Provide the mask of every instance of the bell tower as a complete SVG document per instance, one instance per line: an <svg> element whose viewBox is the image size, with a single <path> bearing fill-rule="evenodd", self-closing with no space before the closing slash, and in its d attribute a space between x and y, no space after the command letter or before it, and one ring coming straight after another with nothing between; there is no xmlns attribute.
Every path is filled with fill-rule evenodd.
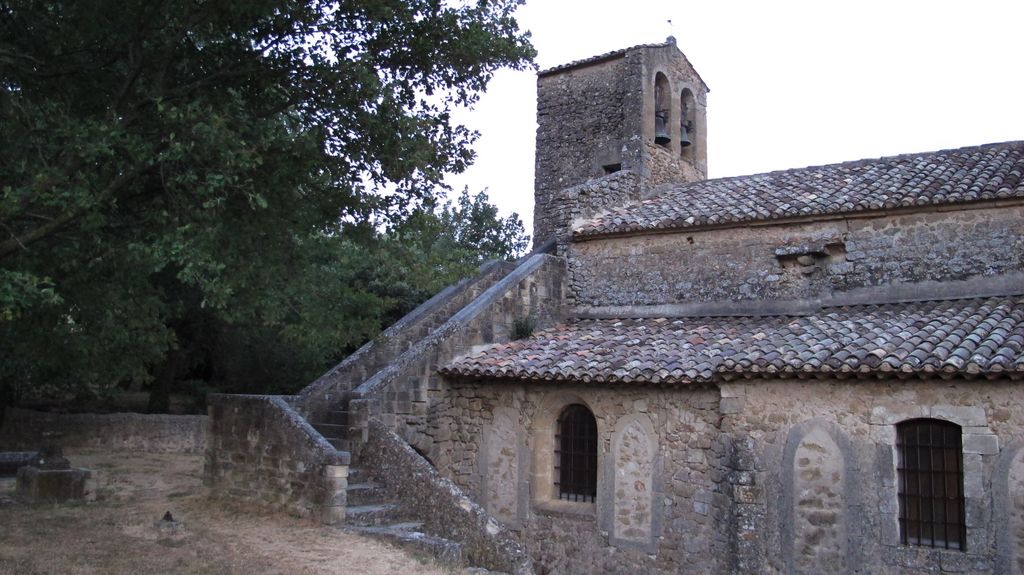
<svg viewBox="0 0 1024 575"><path fill-rule="evenodd" d="M581 60L542 71L538 75L537 133L535 175L534 245L538 246L557 235L562 235L579 211L578 206L566 206L563 190L591 182L616 189L627 179L631 181L629 193L623 191L622 203L643 190L664 183L706 180L706 96L709 89L670 36L665 43L636 46ZM614 199L605 197L604 208L613 205Z"/></svg>

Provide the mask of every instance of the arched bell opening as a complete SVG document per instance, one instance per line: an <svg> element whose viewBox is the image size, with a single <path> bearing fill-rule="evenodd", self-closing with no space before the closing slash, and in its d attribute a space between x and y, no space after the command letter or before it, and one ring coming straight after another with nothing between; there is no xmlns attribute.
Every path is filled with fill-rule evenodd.
<svg viewBox="0 0 1024 575"><path fill-rule="evenodd" d="M664 74L659 72L655 77L655 109L654 113L655 127L655 143L659 145L667 148L671 142L670 127L671 104L670 97L670 91L668 79Z"/></svg>
<svg viewBox="0 0 1024 575"><path fill-rule="evenodd" d="M680 98L680 157L692 161L695 155L696 125L696 107L694 97L692 91L688 89L683 89Z"/></svg>

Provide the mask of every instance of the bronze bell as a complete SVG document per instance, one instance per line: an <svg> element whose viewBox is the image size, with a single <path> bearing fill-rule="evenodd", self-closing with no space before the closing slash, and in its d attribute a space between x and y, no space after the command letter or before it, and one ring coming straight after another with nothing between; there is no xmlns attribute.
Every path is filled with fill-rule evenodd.
<svg viewBox="0 0 1024 575"><path fill-rule="evenodd" d="M655 143L659 145L667 145L671 140L667 127L667 121L668 111L666 110L655 112Z"/></svg>
<svg viewBox="0 0 1024 575"><path fill-rule="evenodd" d="M686 123L681 124L680 139L680 146L684 148L690 146L692 142L690 141L689 136L689 132L693 125L689 122L684 122Z"/></svg>

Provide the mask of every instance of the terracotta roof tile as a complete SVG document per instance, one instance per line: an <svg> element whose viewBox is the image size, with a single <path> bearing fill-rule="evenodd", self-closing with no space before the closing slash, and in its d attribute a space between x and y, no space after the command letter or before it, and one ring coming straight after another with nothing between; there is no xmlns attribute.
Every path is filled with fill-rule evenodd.
<svg viewBox="0 0 1024 575"><path fill-rule="evenodd" d="M587 220L573 231L575 237L665 229L675 229L770 220L792 217L849 213L914 206L936 205L1009 198L1024 198L1024 141L1019 141L928 153L914 154L752 175L665 186L653 196L640 202L612 209Z"/></svg>
<svg viewBox="0 0 1024 575"><path fill-rule="evenodd" d="M825 308L818 314L806 316L622 319L586 319L540 332L527 339L493 346L483 351L457 360L441 369L441 373L469 377L522 380L685 384L711 381L723 375L774 376L849 374L1004 376L1024 378L1024 296Z"/></svg>

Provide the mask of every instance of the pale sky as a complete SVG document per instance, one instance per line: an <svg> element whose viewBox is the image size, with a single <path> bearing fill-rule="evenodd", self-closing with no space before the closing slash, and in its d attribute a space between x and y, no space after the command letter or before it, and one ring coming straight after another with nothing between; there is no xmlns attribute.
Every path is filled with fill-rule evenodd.
<svg viewBox="0 0 1024 575"><path fill-rule="evenodd" d="M669 34L669 18L679 46L711 89L707 108L709 177L715 178L899 154L1024 139L1024 1L828 1L532 0L518 10L519 26L531 31L540 69L634 45L663 42ZM518 211L529 233L532 229L536 94L536 73L500 71L475 109L460 113L456 118L482 134L476 145L477 161L466 173L448 179L457 191L467 185L472 193L485 189L504 215Z"/></svg>

